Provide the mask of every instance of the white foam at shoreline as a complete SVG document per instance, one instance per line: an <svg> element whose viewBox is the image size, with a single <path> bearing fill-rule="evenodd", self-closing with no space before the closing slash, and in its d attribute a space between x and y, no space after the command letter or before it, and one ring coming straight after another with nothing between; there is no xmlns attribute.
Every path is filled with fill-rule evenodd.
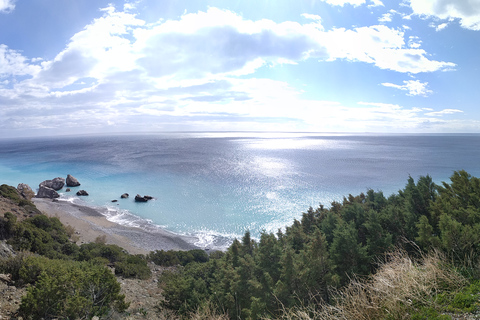
<svg viewBox="0 0 480 320"><path fill-rule="evenodd" d="M142 218L130 212L129 210L116 207L110 205L98 206L91 205L80 198L76 196L61 194L59 201L92 208L101 214L109 221L125 227L129 227L138 228L150 233L163 232L169 232L173 235L184 236L186 241L193 245L203 249L216 250L220 250L225 251L237 236L237 235L216 233L212 231L200 231L187 234L171 232L164 226L156 224L151 220Z"/></svg>

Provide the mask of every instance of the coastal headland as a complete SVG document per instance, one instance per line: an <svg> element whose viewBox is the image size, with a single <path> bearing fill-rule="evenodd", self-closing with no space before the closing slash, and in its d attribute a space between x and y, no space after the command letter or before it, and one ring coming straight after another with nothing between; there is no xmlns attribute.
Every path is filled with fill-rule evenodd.
<svg viewBox="0 0 480 320"><path fill-rule="evenodd" d="M32 200L38 209L45 214L51 217L56 217L66 226L70 226L74 228L78 244L93 242L99 239L104 239L107 244L114 244L123 248L131 254L145 254L155 250L189 250L198 248L193 243L195 239L191 237L177 235L168 231L159 229L148 231L139 228L124 226L114 222L107 220L103 214L94 208L71 203L67 201L52 201L52 199L34 198Z"/></svg>

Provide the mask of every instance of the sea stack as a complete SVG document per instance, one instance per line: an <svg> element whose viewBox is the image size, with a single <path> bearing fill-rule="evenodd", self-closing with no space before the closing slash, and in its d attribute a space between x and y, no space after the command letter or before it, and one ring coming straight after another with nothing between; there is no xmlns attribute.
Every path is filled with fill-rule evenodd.
<svg viewBox="0 0 480 320"><path fill-rule="evenodd" d="M81 185L76 178L69 174L68 173L66 180L66 185L69 187L76 187Z"/></svg>
<svg viewBox="0 0 480 320"><path fill-rule="evenodd" d="M44 186L53 189L53 190L57 191L63 188L65 184L65 179L60 177L58 177L51 180L46 180L40 183L39 187Z"/></svg>
<svg viewBox="0 0 480 320"><path fill-rule="evenodd" d="M59 194L54 189L41 184L39 187L38 194L37 192L36 198L47 198L51 199L58 198L59 196Z"/></svg>
<svg viewBox="0 0 480 320"><path fill-rule="evenodd" d="M138 193L135 197L135 201L138 202L146 202L150 199L148 199L147 198L140 196Z"/></svg>

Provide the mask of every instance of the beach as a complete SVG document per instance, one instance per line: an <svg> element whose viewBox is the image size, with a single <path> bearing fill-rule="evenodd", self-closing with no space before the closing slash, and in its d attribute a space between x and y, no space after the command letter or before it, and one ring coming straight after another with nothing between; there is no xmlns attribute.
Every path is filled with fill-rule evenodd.
<svg viewBox="0 0 480 320"><path fill-rule="evenodd" d="M50 217L57 217L64 225L73 227L75 231L74 237L78 244L94 242L98 239L104 238L107 244L114 244L123 248L131 254L147 254L151 251L158 250L189 250L198 248L192 244L196 240L191 237L177 235L168 231L159 229L154 231L146 231L139 228L124 226L108 220L101 212L91 207L74 204L67 201L53 201L50 199L45 199L33 198L32 200L40 211Z"/></svg>

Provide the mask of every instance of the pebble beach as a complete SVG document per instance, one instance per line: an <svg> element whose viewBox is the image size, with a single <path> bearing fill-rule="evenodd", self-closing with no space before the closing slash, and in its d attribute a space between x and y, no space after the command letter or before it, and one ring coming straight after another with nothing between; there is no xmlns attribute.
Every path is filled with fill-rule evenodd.
<svg viewBox="0 0 480 320"><path fill-rule="evenodd" d="M102 213L94 208L71 203L67 201L53 201L50 199L33 198L32 200L40 211L50 217L57 217L64 225L73 227L75 231L74 237L79 245L85 243L95 242L98 239L104 238L107 244L114 244L123 248L131 254L145 254L155 250L188 250L198 248L192 244L195 240L194 238L178 235L164 230L159 229L152 232L143 230L139 228L124 226L108 220Z"/></svg>

